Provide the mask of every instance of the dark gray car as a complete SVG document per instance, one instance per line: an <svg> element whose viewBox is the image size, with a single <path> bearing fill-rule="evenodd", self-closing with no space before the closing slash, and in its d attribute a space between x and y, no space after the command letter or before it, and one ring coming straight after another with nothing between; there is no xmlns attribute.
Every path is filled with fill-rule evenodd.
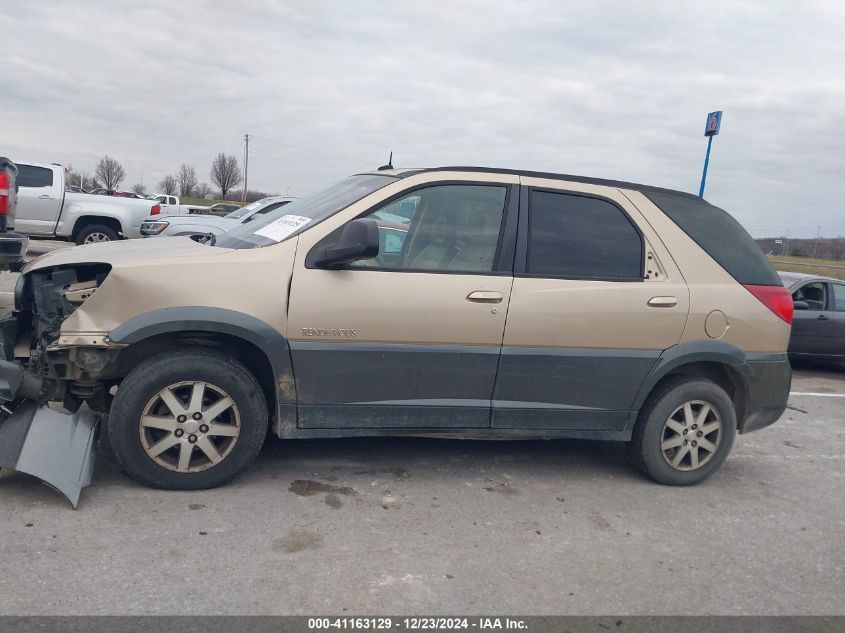
<svg viewBox="0 0 845 633"><path fill-rule="evenodd" d="M781 279L792 295L795 308L791 336L788 350L790 357L801 359L840 362L845 361L845 281L832 278L789 272L779 272Z"/></svg>

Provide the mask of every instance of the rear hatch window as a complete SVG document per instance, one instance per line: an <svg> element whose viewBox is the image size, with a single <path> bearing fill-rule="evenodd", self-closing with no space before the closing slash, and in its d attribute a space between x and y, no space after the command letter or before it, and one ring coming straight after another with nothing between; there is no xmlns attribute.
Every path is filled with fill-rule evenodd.
<svg viewBox="0 0 845 633"><path fill-rule="evenodd" d="M642 192L736 280L743 285L764 285L781 286L782 282L772 266L757 244L739 223L727 212L700 199L690 196L653 192Z"/></svg>

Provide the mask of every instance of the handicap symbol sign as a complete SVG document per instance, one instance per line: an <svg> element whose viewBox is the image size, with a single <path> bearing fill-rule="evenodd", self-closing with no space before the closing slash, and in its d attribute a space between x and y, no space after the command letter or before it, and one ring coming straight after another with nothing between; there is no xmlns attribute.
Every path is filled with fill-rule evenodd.
<svg viewBox="0 0 845 633"><path fill-rule="evenodd" d="M716 111L708 114L705 131L705 136L711 136L718 135L721 121L722 111Z"/></svg>

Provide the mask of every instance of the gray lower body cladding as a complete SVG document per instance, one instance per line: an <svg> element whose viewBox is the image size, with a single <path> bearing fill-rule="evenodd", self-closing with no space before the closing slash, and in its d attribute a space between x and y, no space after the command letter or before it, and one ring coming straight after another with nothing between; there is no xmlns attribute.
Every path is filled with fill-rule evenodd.
<svg viewBox="0 0 845 633"><path fill-rule="evenodd" d="M770 425L778 420L787 407L792 375L791 367L786 354L780 355L765 355L759 358L751 354L747 364L748 370L748 395L746 413L744 419L739 422L739 433L746 433L760 429Z"/></svg>

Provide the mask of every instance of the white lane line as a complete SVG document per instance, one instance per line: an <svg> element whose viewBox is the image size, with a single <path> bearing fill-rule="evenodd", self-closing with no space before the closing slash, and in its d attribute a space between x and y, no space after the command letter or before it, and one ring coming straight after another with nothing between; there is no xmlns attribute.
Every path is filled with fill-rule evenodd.
<svg viewBox="0 0 845 633"><path fill-rule="evenodd" d="M11 295L15 294L12 292L5 291L0 291L0 294Z"/></svg>
<svg viewBox="0 0 845 633"><path fill-rule="evenodd" d="M790 392L789 396L802 396L825 397L845 397L845 394L839 393L826 393L804 392Z"/></svg>

